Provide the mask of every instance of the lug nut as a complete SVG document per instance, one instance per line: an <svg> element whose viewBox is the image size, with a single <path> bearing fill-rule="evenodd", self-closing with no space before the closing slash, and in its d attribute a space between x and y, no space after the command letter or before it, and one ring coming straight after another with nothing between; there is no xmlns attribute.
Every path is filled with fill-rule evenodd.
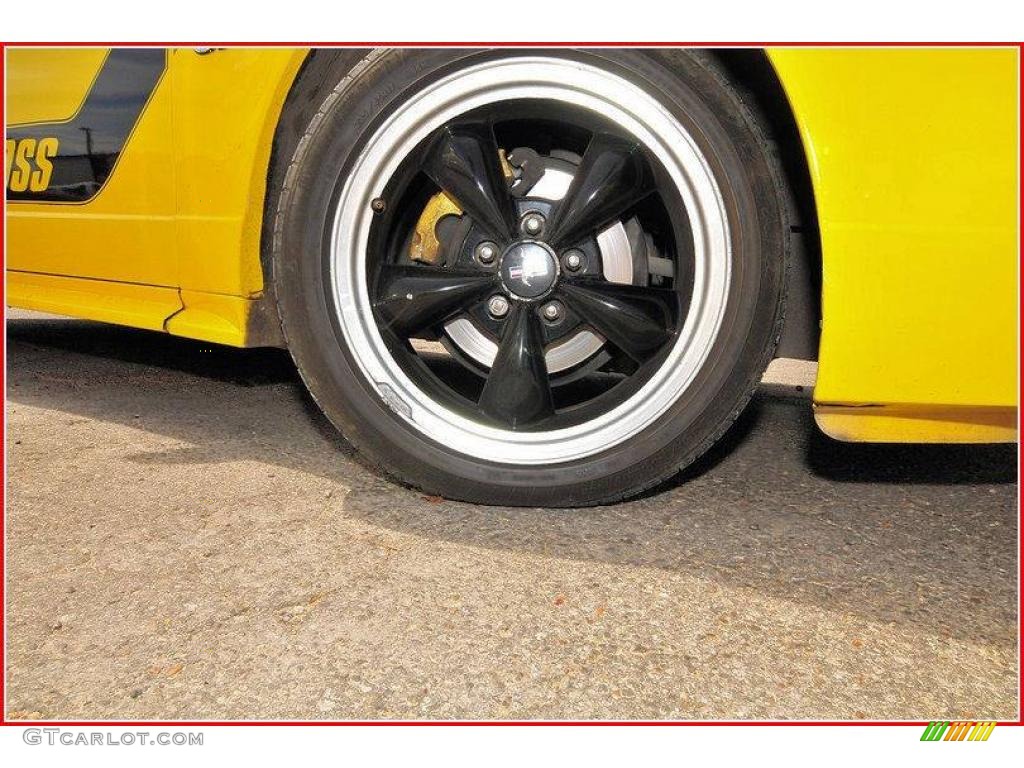
<svg viewBox="0 0 1024 768"><path fill-rule="evenodd" d="M565 265L568 270L574 271L579 270L583 263L583 254L577 250L572 250L567 253L564 258L565 260Z"/></svg>
<svg viewBox="0 0 1024 768"><path fill-rule="evenodd" d="M561 306L556 302L551 302L543 307L542 314L545 319L553 322L558 320L561 316Z"/></svg>
<svg viewBox="0 0 1024 768"><path fill-rule="evenodd" d="M529 213L522 219L522 228L525 233L533 236L540 234L544 226L544 219L540 214L534 213Z"/></svg>
<svg viewBox="0 0 1024 768"><path fill-rule="evenodd" d="M509 301L503 296L497 295L490 298L488 302L488 310L491 315L496 318L504 317L509 312Z"/></svg>
<svg viewBox="0 0 1024 768"><path fill-rule="evenodd" d="M476 249L476 257L481 263L488 264L493 262L497 254L497 247L493 242L486 241L479 244Z"/></svg>

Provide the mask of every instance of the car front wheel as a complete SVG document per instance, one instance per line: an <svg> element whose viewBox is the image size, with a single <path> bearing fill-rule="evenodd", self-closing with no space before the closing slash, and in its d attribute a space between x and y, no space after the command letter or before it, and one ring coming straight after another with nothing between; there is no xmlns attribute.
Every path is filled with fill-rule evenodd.
<svg viewBox="0 0 1024 768"><path fill-rule="evenodd" d="M693 51L627 51L381 50L370 52L339 78L310 77L296 85L321 108L296 127L291 162L275 190L272 256L282 326L299 372L324 413L363 454L401 481L450 498L498 504L576 506L617 501L665 479L699 456L729 426L749 399L771 355L781 326L786 245L781 186L755 122L709 56Z"/></svg>

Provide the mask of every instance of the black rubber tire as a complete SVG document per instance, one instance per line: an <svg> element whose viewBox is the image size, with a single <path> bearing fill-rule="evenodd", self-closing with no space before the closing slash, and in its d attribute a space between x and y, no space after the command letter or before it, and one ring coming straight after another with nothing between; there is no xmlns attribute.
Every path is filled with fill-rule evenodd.
<svg viewBox="0 0 1024 768"><path fill-rule="evenodd" d="M657 421L636 436L608 450L577 461L537 467L503 465L458 453L423 436L390 409L362 376L338 328L325 284L326 232L330 225L334 200L348 163L359 153L378 120L407 94L438 74L485 56L527 56L522 50L398 49L363 52L354 64L352 51L321 53L296 84L276 142L281 172L273 173L268 202L270 263L284 334L303 381L327 417L364 456L398 480L432 494L471 502L529 506L582 506L619 501L663 481L697 458L728 429L748 402L771 357L782 327L789 240L781 178L757 123L713 59L705 52L690 50L547 50L544 54L576 57L625 76L654 96L688 128L709 161L725 200L733 238L730 290L723 324L707 361L689 388Z"/></svg>

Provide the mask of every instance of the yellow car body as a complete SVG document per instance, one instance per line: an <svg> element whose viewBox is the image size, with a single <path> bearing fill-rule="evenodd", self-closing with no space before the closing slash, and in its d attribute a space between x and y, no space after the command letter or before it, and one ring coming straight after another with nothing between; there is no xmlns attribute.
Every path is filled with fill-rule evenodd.
<svg viewBox="0 0 1024 768"><path fill-rule="evenodd" d="M825 432L840 439L861 441L1004 442L1016 439L1018 380L1018 52L1009 48L800 48L771 48L766 53L788 99L810 171L822 253L822 325L814 403L816 420ZM273 140L286 98L309 51L289 48L169 49L150 56L152 82L114 166L98 189L73 191L69 199L33 199L33 190L47 190L49 138L101 129L78 124L111 50L24 48L7 52L6 223L6 285L8 305L134 326L238 347L272 343L260 253L268 170Z"/></svg>

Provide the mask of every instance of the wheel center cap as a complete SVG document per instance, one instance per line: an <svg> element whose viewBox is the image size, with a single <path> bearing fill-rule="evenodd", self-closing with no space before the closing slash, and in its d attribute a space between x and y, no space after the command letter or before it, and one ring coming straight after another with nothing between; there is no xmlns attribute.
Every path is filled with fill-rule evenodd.
<svg viewBox="0 0 1024 768"><path fill-rule="evenodd" d="M516 297L527 300L537 299L551 290L559 274L558 263L554 253L547 245L538 241L524 240L515 243L508 248L502 257L499 268L501 280L505 288Z"/></svg>

